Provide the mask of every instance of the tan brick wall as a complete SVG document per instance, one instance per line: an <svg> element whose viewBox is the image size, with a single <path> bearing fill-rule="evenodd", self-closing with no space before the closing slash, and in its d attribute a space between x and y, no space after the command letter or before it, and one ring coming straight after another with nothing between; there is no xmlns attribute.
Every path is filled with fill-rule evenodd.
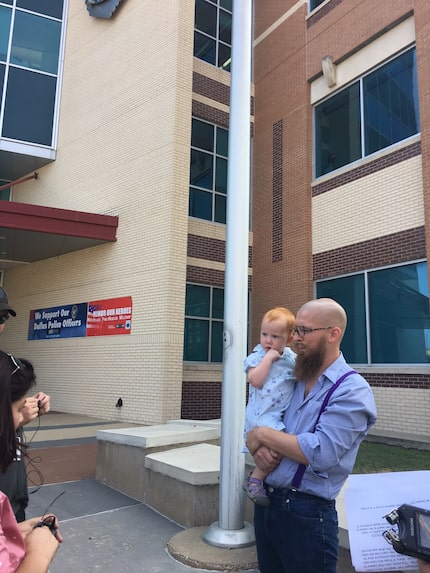
<svg viewBox="0 0 430 573"><path fill-rule="evenodd" d="M13 351L34 360L40 388L52 394L53 409L150 424L180 417L182 371L183 319L187 237L190 122L192 96L194 2L190 0L172 0L168 2L127 0L111 20L98 20L89 16L84 3L70 2L68 20L57 161L39 171L39 179L14 191L14 200L64 208L119 215L118 242L6 271L5 285L20 315L8 328L7 343ZM133 301L133 318L131 335L26 342L29 309L115 297L130 295ZM114 405L120 395L125 406L119 411Z"/></svg>
<svg viewBox="0 0 430 573"><path fill-rule="evenodd" d="M374 387L373 390L378 409L378 420L375 426L375 430L390 430L391 432L408 433L416 435L421 435L430 441L430 419L428 415L428 407L430 400L430 389L416 389L413 391L407 388L380 388Z"/></svg>
<svg viewBox="0 0 430 573"><path fill-rule="evenodd" d="M313 253L322 252L397 232L422 226L424 222L422 181L421 174L421 155L413 158L344 185L313 198L312 203L313 237Z"/></svg>

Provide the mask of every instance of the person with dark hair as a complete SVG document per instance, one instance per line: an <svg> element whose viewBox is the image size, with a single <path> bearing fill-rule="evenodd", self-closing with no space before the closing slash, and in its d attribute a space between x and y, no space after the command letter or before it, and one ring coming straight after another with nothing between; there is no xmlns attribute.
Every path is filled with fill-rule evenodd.
<svg viewBox="0 0 430 573"><path fill-rule="evenodd" d="M9 319L9 315L16 316L16 312L9 304L8 300L8 296L5 290L0 286L0 333L3 332L5 325L6 321Z"/></svg>
<svg viewBox="0 0 430 573"><path fill-rule="evenodd" d="M2 573L46 573L62 539L58 529L58 523L54 515L35 518L19 523L15 519L9 500L4 493L0 491L0 561ZM15 358L13 355L0 351L0 470L5 471L13 463L17 450L23 450L24 446L17 439L16 431L22 422L27 393L35 385L35 376L33 366L27 360Z"/></svg>
<svg viewBox="0 0 430 573"><path fill-rule="evenodd" d="M7 495L11 503L16 518L18 522L25 520L25 511L29 501L26 465L24 460L19 451L13 464L9 465L8 469L5 473L0 467L0 490ZM35 419L40 415L48 413L50 409L50 397L42 392L38 392L33 396L27 398L22 413L22 421L17 431L17 435L20 442L24 443L24 436L22 427ZM16 317L16 312L9 304L7 292L0 286L0 335L3 331L10 315Z"/></svg>
<svg viewBox="0 0 430 573"><path fill-rule="evenodd" d="M254 523L260 573L336 573L338 554L338 521L335 501L347 477L352 471L360 443L376 420L376 406L371 388L364 378L348 366L340 350L340 344L346 328L347 320L345 310L335 300L324 298L307 302L297 311L292 348L297 354L294 371L297 382L284 417L285 430L280 431L267 427L256 427L247 433L247 444L256 464L262 471L269 472L264 482L270 503L266 508L255 504Z"/></svg>

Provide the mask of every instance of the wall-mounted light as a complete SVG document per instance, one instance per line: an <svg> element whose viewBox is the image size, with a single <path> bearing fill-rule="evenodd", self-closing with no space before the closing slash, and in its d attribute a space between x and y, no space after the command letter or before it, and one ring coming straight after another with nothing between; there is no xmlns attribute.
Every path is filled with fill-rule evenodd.
<svg viewBox="0 0 430 573"><path fill-rule="evenodd" d="M332 56L328 55L321 59L322 65L322 69L323 75L329 88L330 88L336 85L336 66L333 62Z"/></svg>

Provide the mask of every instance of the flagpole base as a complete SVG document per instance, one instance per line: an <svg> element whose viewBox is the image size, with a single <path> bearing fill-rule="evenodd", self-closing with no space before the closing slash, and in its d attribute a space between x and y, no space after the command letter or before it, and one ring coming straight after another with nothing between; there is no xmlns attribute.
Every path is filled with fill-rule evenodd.
<svg viewBox="0 0 430 573"><path fill-rule="evenodd" d="M237 548L248 547L255 544L255 538L254 527L250 524L244 521L244 527L237 530L229 530L223 529L219 526L219 522L215 522L209 526L207 530L203 536L203 540L211 546L225 548Z"/></svg>

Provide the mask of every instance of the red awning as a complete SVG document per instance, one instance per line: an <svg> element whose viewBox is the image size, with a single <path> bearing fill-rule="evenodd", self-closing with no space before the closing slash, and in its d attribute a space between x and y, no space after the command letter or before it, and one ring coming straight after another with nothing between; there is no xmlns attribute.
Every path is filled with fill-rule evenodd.
<svg viewBox="0 0 430 573"><path fill-rule="evenodd" d="M118 225L118 217L114 216L89 213L14 202L0 201L0 268L9 268L21 263L29 263L57 256L102 244L116 241L116 232Z"/></svg>

